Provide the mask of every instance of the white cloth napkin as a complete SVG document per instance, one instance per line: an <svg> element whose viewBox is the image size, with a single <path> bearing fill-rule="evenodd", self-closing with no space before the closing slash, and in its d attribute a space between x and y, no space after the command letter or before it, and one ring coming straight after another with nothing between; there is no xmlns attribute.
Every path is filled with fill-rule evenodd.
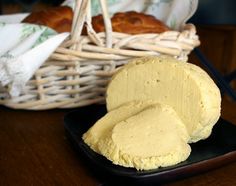
<svg viewBox="0 0 236 186"><path fill-rule="evenodd" d="M0 23L10 24L11 23L19 23L28 15L30 14L28 13L19 13L17 14L13 14L1 15L0 18Z"/></svg>
<svg viewBox="0 0 236 186"><path fill-rule="evenodd" d="M64 40L68 37L69 33L58 34L54 31L46 27L28 24L8 24L2 23L0 26L0 87L0 91L6 91L12 96L18 96L21 92L28 80L32 77L35 72L45 61ZM4 87L8 87L8 89L4 89Z"/></svg>

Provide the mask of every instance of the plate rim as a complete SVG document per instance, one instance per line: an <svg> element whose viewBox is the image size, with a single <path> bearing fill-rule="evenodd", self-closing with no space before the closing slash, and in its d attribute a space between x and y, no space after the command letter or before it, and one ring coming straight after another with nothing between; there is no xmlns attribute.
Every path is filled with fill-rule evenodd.
<svg viewBox="0 0 236 186"><path fill-rule="evenodd" d="M214 157L195 162L190 164L182 165L172 168L161 171L155 172L144 172L141 174L137 174L138 171L136 171L131 174L120 173L115 171L110 171L110 169L103 166L96 160L90 156L88 156L88 152L86 149L86 153L83 148L82 150L79 143L83 143L83 145L86 145L88 149L89 147L83 142L81 137L78 137L77 140L73 138L72 140L73 135L74 136L70 130L67 124L67 120L69 115L76 113L80 111L80 109L78 109L76 110L71 111L64 116L64 127L67 132L67 136L73 143L77 142L76 145L77 145L76 150L78 150L84 154L82 155L86 157L94 166L94 164L107 173L111 174L112 176L116 176L131 179L137 180L138 179L146 179L144 180L157 177L156 178L160 179L159 181L163 182L169 180L169 179L174 180L180 177L188 177L201 173L217 168L230 163L231 162L236 161L236 149ZM219 121L221 120L227 122L227 124L235 125L228 121L223 119L224 118L220 118ZM102 156L103 155L97 154L99 153L93 152L100 156ZM112 164L112 166L120 166L118 165ZM168 175L168 178L167 178L163 175ZM124 168L126 169L126 167L122 167Z"/></svg>

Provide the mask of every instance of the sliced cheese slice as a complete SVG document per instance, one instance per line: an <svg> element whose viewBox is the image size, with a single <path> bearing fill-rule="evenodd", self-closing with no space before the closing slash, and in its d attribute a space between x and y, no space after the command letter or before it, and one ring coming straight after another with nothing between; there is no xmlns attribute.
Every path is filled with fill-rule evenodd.
<svg viewBox="0 0 236 186"><path fill-rule="evenodd" d="M106 102L108 111L110 111L125 103L135 100L145 100L147 99L172 106L179 115L185 124L191 138L189 142L195 142L201 139L207 138L210 134L213 126L219 118L221 101L220 91L208 74L199 67L193 64L181 62L173 58L165 56L161 56L159 57L149 57L137 59L124 66L121 70L116 73L109 84L107 90L107 95Z"/></svg>
<svg viewBox="0 0 236 186"><path fill-rule="evenodd" d="M135 101L133 102L127 103L112 111L108 113L94 124L83 136L83 138L84 142L90 146L90 148L99 153L99 151L97 147L97 142L102 138L107 135L118 122L125 120L133 115L134 115L148 107L154 103L151 101Z"/></svg>
<svg viewBox="0 0 236 186"><path fill-rule="evenodd" d="M191 149L187 142L188 138L182 138L187 132L185 126L175 111L170 106L158 104L149 107L127 119L117 123L107 135L98 142L98 148L101 153L115 164L121 165L127 167L133 167L139 170L145 170L154 169L160 167L164 167L176 164L187 159L190 153Z"/></svg>

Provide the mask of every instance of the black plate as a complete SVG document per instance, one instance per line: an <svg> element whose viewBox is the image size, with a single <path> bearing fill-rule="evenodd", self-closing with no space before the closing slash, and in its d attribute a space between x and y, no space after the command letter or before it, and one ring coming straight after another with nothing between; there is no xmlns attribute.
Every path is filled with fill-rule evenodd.
<svg viewBox="0 0 236 186"><path fill-rule="evenodd" d="M106 109L104 105L91 105L93 106L84 107L67 114L64 119L64 125L67 137L68 137L77 151L86 158L88 164L92 171L99 173L99 175L105 175L115 181L117 177L117 180L138 184L164 182L171 181L192 175L218 167L222 165L236 160L236 126L222 119L221 118L214 127L212 134L209 138L191 145L192 150L191 154L187 160L174 166L147 171L138 171L132 168L127 168L115 165L102 156L93 151L85 144L81 138L83 133L87 131L94 123L106 113Z"/></svg>

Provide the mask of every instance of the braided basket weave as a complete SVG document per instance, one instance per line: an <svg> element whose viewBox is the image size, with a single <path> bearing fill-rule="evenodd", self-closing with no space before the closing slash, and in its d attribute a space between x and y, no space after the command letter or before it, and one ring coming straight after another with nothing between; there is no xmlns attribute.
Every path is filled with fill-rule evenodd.
<svg viewBox="0 0 236 186"><path fill-rule="evenodd" d="M158 55L163 54L170 55L182 60L187 60L187 56L194 48L200 44L196 31L195 26L191 24L187 24L180 32L176 31L169 31L159 34L149 34L131 35L123 33L112 32L111 23L107 9L106 0L100 0L101 7L105 25L105 32L95 33L91 24L90 0L83 1L77 0L74 12L74 16L71 34L70 38L64 42L36 72L33 77L26 85L21 95L17 97L0 100L0 104L2 104L12 108L19 109L42 110L56 108L70 108L105 102L104 101L105 90L110 78L118 68L131 59L148 55ZM84 24L86 25L88 36L81 36L81 32Z"/></svg>

